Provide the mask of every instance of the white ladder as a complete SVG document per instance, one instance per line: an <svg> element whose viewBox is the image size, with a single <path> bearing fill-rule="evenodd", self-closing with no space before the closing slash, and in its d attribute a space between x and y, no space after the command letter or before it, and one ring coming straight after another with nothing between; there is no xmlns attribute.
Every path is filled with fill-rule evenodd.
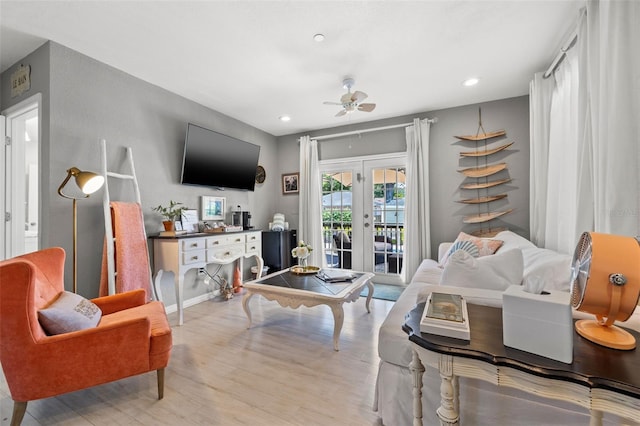
<svg viewBox="0 0 640 426"><path fill-rule="evenodd" d="M116 273L115 268L115 241L112 224L108 178L112 178L124 180L132 182L136 202L141 205L141 200L138 182L136 177L132 151L131 147L126 147L126 159L129 169L129 174L125 174L107 171L106 139L100 139L101 151L102 174L104 178L103 199L103 203L105 222L105 233L107 257L108 287L108 294L112 295L116 293L115 282ZM156 294L154 295L156 300L160 300L161 297L152 282L150 282L150 287ZM143 225L143 234L146 241L146 231ZM149 276L152 277L150 264L149 266ZM142 223L145 222L143 217Z"/></svg>

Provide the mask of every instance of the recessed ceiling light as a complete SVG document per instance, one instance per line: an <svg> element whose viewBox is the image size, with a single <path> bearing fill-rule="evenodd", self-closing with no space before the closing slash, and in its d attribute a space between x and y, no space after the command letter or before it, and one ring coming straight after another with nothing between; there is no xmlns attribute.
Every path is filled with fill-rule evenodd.
<svg viewBox="0 0 640 426"><path fill-rule="evenodd" d="M279 119L284 122L287 122L291 120L291 117L287 115L282 115L284 116L280 116Z"/></svg>
<svg viewBox="0 0 640 426"><path fill-rule="evenodd" d="M313 36L313 40L317 42L321 42L324 41L325 37L323 34L319 33L318 33Z"/></svg>
<svg viewBox="0 0 640 426"><path fill-rule="evenodd" d="M477 84L478 84L479 80L478 78L469 78L463 82L463 85L467 87L473 86Z"/></svg>

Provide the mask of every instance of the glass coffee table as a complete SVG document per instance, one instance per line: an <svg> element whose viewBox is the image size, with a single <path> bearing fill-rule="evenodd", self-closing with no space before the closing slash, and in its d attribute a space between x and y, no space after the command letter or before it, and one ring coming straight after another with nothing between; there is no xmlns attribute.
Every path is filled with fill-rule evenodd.
<svg viewBox="0 0 640 426"><path fill-rule="evenodd" d="M373 276L373 273L339 270L343 272L351 273L354 278L350 281L326 282L314 274L296 274L287 269L243 284L246 292L242 302L244 310L248 318L249 323L247 328L251 328L252 320L249 302L254 294L259 294L271 301L276 301L280 306L296 309L302 306L311 307L323 304L327 305L331 308L334 318L334 331L333 335L334 349L339 350L338 342L344 319L343 303L348 302L353 302L357 301L364 286L368 286L368 294L366 300L366 310L370 312L369 304L375 289L370 281Z"/></svg>

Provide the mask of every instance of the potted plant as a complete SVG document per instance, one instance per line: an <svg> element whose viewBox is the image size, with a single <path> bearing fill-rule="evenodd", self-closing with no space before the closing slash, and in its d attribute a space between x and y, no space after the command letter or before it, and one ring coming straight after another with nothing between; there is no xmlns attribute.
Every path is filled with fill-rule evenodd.
<svg viewBox="0 0 640 426"><path fill-rule="evenodd" d="M175 221L180 218L184 210L187 210L187 207L182 206L182 203L170 200L169 205L165 206L160 205L152 209L161 214L165 220L163 222L164 227L166 231L173 231L175 228Z"/></svg>

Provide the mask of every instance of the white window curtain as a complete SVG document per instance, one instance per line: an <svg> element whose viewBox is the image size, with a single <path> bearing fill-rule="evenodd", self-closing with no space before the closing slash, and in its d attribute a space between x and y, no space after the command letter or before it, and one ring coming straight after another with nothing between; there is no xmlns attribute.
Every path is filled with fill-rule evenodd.
<svg viewBox="0 0 640 426"><path fill-rule="evenodd" d="M549 163L549 124L551 104L551 97L555 84L552 78L547 79L543 78L544 72L535 74L530 86L530 171L531 175L530 182L530 240L539 247L545 247L545 242L547 193L548 185L547 179Z"/></svg>
<svg viewBox="0 0 640 426"><path fill-rule="evenodd" d="M575 50L571 50L567 54L565 59L559 68L553 74L555 85L552 95L550 110L549 134L547 187L546 202L546 226L544 234L545 247L554 250L565 253L571 253L575 247L577 239L577 214L578 160L581 156L579 150L584 149L585 144L578 141L578 89L579 79L577 54Z"/></svg>
<svg viewBox="0 0 640 426"><path fill-rule="evenodd" d="M405 227L410 231L405 233L405 247L403 267L401 273L403 282L408 282L408 278L413 277L422 260L431 258L430 215L429 192L429 144L430 124L429 120L414 119L413 125L406 128L407 160L405 201Z"/></svg>
<svg viewBox="0 0 640 426"><path fill-rule="evenodd" d="M317 141L312 139L308 136L304 136L299 139L300 145L300 163L299 167L300 171L299 182L299 220L298 239L310 245L313 249L308 259L308 264L317 266L326 267L327 263L323 251L322 208L322 192L321 179L318 161L318 152Z"/></svg>
<svg viewBox="0 0 640 426"><path fill-rule="evenodd" d="M640 2L607 2L590 0L579 19L577 29L578 39L576 47L568 52L564 60L551 79L553 90L540 83L540 77L536 76L531 86L531 237L538 245L571 254L582 231L593 231L627 235L640 235L640 134L639 130L640 116L640 31L637 24L640 20Z"/></svg>
<svg viewBox="0 0 640 426"><path fill-rule="evenodd" d="M594 231L632 236L640 235L640 196L639 192L640 148L640 1L588 1L586 16L586 37L580 50L583 67L587 82L589 126L587 134L592 140L593 150L592 165L593 169Z"/></svg>

